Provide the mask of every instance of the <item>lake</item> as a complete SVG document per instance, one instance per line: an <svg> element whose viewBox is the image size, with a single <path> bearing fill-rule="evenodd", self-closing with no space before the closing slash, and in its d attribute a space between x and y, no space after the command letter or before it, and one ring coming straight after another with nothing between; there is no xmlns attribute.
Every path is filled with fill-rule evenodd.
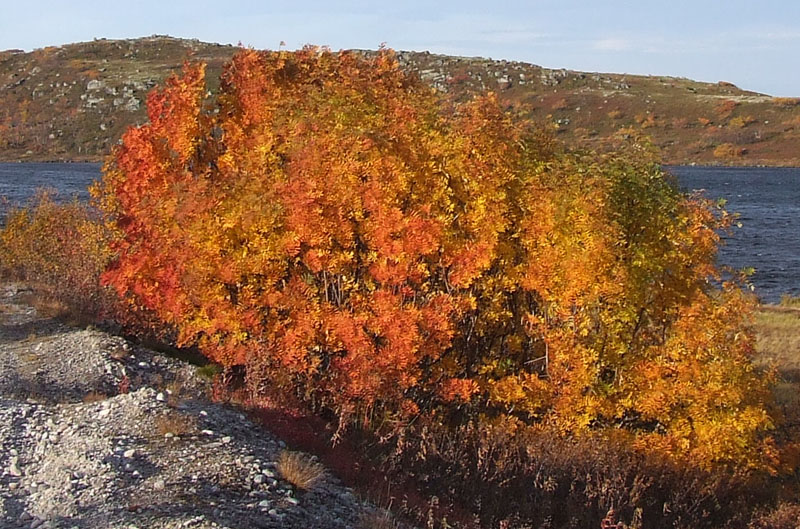
<svg viewBox="0 0 800 529"><path fill-rule="evenodd" d="M719 257L721 263L737 268L753 267L756 271L752 279L756 292L766 302L777 302L784 293L800 295L800 168L735 168L672 166L667 169L677 177L682 187L687 190L703 190L710 199L723 198L727 200L727 210L740 214L741 228L734 228L732 235L726 238ZM88 199L87 186L100 176L100 164L22 163L0 163L0 196L5 196L13 203L23 202L34 194L37 188L46 187L57 189L62 199L68 199L75 195L82 200ZM0 203L0 218L5 206Z"/></svg>

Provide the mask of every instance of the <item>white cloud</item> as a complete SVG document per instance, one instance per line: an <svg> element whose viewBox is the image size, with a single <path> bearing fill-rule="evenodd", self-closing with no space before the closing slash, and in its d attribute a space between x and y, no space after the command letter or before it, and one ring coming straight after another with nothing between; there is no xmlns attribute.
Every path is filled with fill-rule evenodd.
<svg viewBox="0 0 800 529"><path fill-rule="evenodd" d="M630 49L631 45L630 41L620 38L605 38L594 41L593 46L594 49L602 51L625 51Z"/></svg>

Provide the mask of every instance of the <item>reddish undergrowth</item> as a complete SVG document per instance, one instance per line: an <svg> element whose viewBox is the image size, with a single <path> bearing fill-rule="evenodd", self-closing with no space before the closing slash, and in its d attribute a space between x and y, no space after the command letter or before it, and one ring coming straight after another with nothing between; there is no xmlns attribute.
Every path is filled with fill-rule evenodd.
<svg viewBox="0 0 800 529"><path fill-rule="evenodd" d="M478 527L474 517L466 507L425 494L412 479L392 473L382 468L378 461L385 447L379 446L378 441L362 431L352 430L341 435L336 443L330 442L336 433L336 428L322 417L303 410L300 404L287 401L284 395L253 397L243 388L230 390L216 386L215 399L242 406L248 410L251 418L288 444L291 448L314 454L345 485L354 489L357 494L379 506L390 508L394 513L405 517L412 521L425 523L430 527L439 526L442 521L462 527Z"/></svg>

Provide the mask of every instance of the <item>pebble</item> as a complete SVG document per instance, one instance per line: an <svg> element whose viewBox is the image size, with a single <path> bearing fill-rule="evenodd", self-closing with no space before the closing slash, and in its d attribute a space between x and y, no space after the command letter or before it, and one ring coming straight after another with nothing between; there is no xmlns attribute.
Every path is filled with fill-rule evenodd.
<svg viewBox="0 0 800 529"><path fill-rule="evenodd" d="M0 528L70 529L80 520L81 529L106 529L110 518L119 529L145 528L151 518L166 527L278 527L286 514L281 507L301 505L292 509L292 527L354 528L362 508L357 499L344 499L335 482L299 503L276 481L275 463L281 442L253 426L241 412L209 401L202 395L207 383L194 378L194 368L138 347L111 361L111 354L125 347L125 341L94 329L74 330L64 328L56 332L36 333L47 340L33 338L22 348L6 342L0 343L0 454L8 454L0 467ZM42 357L57 357L62 361L37 365L44 388L54 392L50 400L38 396L27 403L7 391L16 374L16 352L39 345ZM172 408L164 415L163 403L170 399L163 382L182 379L187 392L184 409ZM159 420L185 417L191 431L173 429L182 422L162 423L173 430L163 430ZM128 378L127 394L116 394L123 372ZM177 505L190 502L196 513L178 512ZM104 396L101 400L83 400L88 393ZM15 516L9 517L9 499ZM207 513L207 517L196 517L197 512Z"/></svg>

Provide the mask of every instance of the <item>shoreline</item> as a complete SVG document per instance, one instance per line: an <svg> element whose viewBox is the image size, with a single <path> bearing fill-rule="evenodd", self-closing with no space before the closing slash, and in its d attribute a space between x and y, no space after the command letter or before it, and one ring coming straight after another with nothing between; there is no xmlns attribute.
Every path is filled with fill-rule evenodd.
<svg viewBox="0 0 800 529"><path fill-rule="evenodd" d="M774 164L755 163L751 164L727 164L714 162L710 163L691 161L661 161L661 166L665 168L676 167L709 168L734 169L800 169L800 161ZM26 163L35 164L103 164L108 155L82 158L4 158L0 154L0 164L24 164Z"/></svg>

